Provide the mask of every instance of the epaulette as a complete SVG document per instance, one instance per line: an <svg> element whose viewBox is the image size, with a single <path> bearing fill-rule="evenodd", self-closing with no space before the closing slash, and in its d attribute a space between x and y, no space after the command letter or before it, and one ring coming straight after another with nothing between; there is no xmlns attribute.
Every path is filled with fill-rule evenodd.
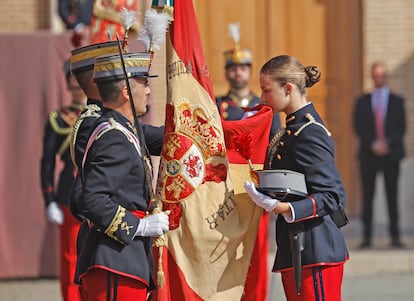
<svg viewBox="0 0 414 301"><path fill-rule="evenodd" d="M101 115L96 112L102 111L101 110L101 109L98 105L94 104L91 104L86 106L85 110L80 114L75 123L73 126L72 133L70 137L70 153L73 164L76 170L78 167L75 160L75 147L77 135L80 127L84 119L91 117L95 118L99 118Z"/></svg>
<svg viewBox="0 0 414 301"><path fill-rule="evenodd" d="M60 126L57 120L60 115L61 117L61 115L57 110L53 111L49 114L49 122L54 132L59 135L66 135L70 134L71 130L72 130L71 127L66 127Z"/></svg>
<svg viewBox="0 0 414 301"><path fill-rule="evenodd" d="M117 124L115 120L116 119L110 118L109 117L107 126L103 127L98 131L94 131L91 135L90 139L95 141L100 139L104 134L112 130L117 129ZM103 125L103 124L104 123L100 124Z"/></svg>
<svg viewBox="0 0 414 301"><path fill-rule="evenodd" d="M101 107L95 104L88 104L85 109L79 116L78 120L80 119L84 119L89 117L93 117L97 118L101 116L101 115L97 113L97 112L101 111Z"/></svg>
<svg viewBox="0 0 414 301"><path fill-rule="evenodd" d="M328 136L331 136L331 134L327 128L322 124L321 123L316 121L313 115L309 113L306 113L305 116L305 118L309 120L309 121L300 127L294 134L294 136L298 136L301 132L303 130L310 125L313 124L317 125L323 128L326 132Z"/></svg>
<svg viewBox="0 0 414 301"><path fill-rule="evenodd" d="M104 128L96 134L96 136L95 140L99 140L104 134L111 130L118 130L123 133L131 144L137 143L139 144L138 140L136 139L134 135L132 135L130 131L120 124L114 119L113 118L109 118L108 120L109 126L108 126ZM140 156L141 154L140 148L136 148Z"/></svg>
<svg viewBox="0 0 414 301"><path fill-rule="evenodd" d="M69 107L65 107L60 110L60 116L66 123L69 127L72 127L75 123L78 117L81 112L85 107L86 106L82 105L73 104Z"/></svg>
<svg viewBox="0 0 414 301"><path fill-rule="evenodd" d="M57 152L61 156L66 150L69 145L70 141L70 134L72 130L72 128L71 124L69 124L67 120L71 119L73 117L77 118L75 112L74 114L73 112L74 116L69 115L67 112L62 110L58 111L52 111L49 115L49 122L53 131L57 134L59 135L66 136L65 140L63 142L60 146ZM64 120L67 125L68 126L60 126L57 120L59 116ZM64 118L67 117L69 118Z"/></svg>

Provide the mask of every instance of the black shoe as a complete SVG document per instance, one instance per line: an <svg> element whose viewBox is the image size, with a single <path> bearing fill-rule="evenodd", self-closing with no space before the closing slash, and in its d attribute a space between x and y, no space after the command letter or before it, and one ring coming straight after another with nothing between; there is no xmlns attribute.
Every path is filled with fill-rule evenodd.
<svg viewBox="0 0 414 301"><path fill-rule="evenodd" d="M371 243L367 241L365 241L363 242L359 245L360 250L361 249L367 249L371 247Z"/></svg>
<svg viewBox="0 0 414 301"><path fill-rule="evenodd" d="M404 248L404 244L403 244L398 240L393 240L391 244L391 247L398 248Z"/></svg>

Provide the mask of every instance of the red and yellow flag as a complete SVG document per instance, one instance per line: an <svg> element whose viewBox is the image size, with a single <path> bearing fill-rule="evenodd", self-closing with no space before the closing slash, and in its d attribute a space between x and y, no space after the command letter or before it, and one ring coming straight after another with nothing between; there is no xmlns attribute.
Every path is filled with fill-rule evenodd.
<svg viewBox="0 0 414 301"><path fill-rule="evenodd" d="M259 108L255 115L243 120L233 121L222 120L224 132L227 155L230 165L230 173L234 187L236 200L244 196L245 191L242 185L245 180L256 180L250 174L251 170L245 161L249 159L255 170L262 169L270 133L270 126L273 114L271 108L263 106ZM246 301L267 300L269 267L267 263L267 255L269 251L269 244L268 229L270 216L264 210L257 227L257 234L246 280L244 286L244 291L241 300Z"/></svg>
<svg viewBox="0 0 414 301"><path fill-rule="evenodd" d="M157 182L157 199L162 200L164 210L170 209L170 230L165 236L166 241L161 253L162 265L165 276L165 285L154 292L153 299L163 301L239 300L243 297L245 283L255 245L258 228L263 211L253 203L244 191L243 182L250 177L247 161L239 158L230 165L228 153L232 148L234 137L244 137L250 132L250 140L257 149L251 159L259 170L262 166L271 124L272 114L265 106L255 115L244 120L238 121L229 126L226 135L216 106L207 64L204 57L192 0L176 0L174 4L174 20L170 26L167 42L167 84L166 129ZM267 261L267 249L265 254L260 254L262 263ZM267 273L263 279L267 282ZM236 159L237 154L231 151Z"/></svg>

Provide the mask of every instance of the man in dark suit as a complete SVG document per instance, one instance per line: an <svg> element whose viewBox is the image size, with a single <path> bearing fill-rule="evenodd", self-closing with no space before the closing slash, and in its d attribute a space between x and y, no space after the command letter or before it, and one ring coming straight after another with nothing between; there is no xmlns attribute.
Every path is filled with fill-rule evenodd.
<svg viewBox="0 0 414 301"><path fill-rule="evenodd" d="M363 224L363 240L361 247L366 248L371 246L373 200L377 173L383 172L384 177L389 219L389 232L392 246L397 247L403 246L400 240L398 212L398 181L400 160L405 156L403 138L406 128L404 102L403 98L391 92L387 85L387 72L385 64L377 62L373 64L371 69L374 86L372 92L360 96L356 101L354 112L354 129L360 141L359 157L360 165L360 174L362 182L363 204L362 220Z"/></svg>

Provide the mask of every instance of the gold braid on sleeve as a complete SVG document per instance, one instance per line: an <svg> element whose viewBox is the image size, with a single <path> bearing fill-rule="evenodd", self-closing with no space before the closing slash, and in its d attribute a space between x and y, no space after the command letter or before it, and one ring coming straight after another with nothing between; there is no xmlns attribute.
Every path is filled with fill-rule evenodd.
<svg viewBox="0 0 414 301"><path fill-rule="evenodd" d="M123 221L124 216L125 218L126 213L126 209L123 207L119 205L118 204L118 208L111 222L107 228L104 232L107 235L115 240L119 242L122 242L113 234L116 232Z"/></svg>

